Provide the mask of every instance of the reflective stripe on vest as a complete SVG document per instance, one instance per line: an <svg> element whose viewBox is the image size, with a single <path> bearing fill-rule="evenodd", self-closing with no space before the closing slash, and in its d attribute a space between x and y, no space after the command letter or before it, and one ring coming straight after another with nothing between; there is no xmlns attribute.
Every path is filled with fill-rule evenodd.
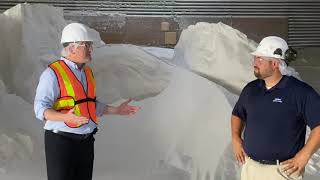
<svg viewBox="0 0 320 180"><path fill-rule="evenodd" d="M59 85L60 91L60 96L54 104L53 109L60 111L64 113L68 112L69 109L75 108L74 114L78 116L83 116L91 119L94 123L98 124L98 120L96 116L96 108L95 97L96 99L95 90L95 82L91 68L87 66L84 67L84 70L87 82L87 93L85 92L84 87L64 61L58 60L48 66L55 72L57 77ZM65 123L68 127L76 128L82 126L78 123Z"/></svg>

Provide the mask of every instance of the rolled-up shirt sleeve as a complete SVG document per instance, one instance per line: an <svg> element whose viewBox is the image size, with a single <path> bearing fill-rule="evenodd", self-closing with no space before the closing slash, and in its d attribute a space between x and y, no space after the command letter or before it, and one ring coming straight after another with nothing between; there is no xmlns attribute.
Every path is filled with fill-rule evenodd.
<svg viewBox="0 0 320 180"><path fill-rule="evenodd" d="M96 114L99 118L100 117L104 115L104 111L107 105L97 100L96 103Z"/></svg>
<svg viewBox="0 0 320 180"><path fill-rule="evenodd" d="M54 103L59 95L59 87L57 79L55 74L52 69L48 68L41 74L41 75L39 80L34 101L34 110L36 118L43 121L45 119L44 116L44 111L50 108L52 108Z"/></svg>

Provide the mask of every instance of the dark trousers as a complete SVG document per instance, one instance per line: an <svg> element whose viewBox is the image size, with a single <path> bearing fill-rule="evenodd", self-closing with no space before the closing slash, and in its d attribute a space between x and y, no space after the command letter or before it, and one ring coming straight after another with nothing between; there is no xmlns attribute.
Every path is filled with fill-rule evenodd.
<svg viewBox="0 0 320 180"><path fill-rule="evenodd" d="M93 135L84 140L76 140L54 133L50 131L46 130L45 133L45 148L47 168L47 172L48 180L92 180L92 176L94 156L94 139Z"/></svg>

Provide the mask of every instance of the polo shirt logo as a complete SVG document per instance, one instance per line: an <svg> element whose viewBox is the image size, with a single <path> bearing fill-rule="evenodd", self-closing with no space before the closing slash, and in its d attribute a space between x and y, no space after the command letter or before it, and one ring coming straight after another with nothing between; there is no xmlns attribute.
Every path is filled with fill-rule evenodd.
<svg viewBox="0 0 320 180"><path fill-rule="evenodd" d="M274 98L273 102L278 103L282 103L282 99L280 98Z"/></svg>

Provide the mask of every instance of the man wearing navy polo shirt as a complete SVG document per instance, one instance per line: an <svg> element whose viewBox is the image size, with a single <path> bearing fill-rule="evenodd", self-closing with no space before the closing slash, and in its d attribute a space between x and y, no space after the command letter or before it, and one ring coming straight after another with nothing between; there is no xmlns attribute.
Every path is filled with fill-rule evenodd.
<svg viewBox="0 0 320 180"><path fill-rule="evenodd" d="M320 97L311 86L289 75L287 64L296 54L287 44L283 39L274 36L270 36L263 39L260 43L255 52L251 53L254 57L254 73L257 79L247 84L242 91L238 101L233 110L231 119L232 137L232 142L236 160L242 165L241 180L302 180L305 166L312 155L320 146ZM306 126L310 127L311 133L305 144ZM244 129L243 140L241 135Z"/></svg>

